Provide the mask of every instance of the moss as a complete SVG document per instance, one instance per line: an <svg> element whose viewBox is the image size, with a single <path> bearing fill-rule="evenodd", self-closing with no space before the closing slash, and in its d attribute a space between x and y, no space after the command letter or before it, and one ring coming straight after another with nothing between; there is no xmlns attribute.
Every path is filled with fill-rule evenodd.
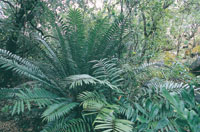
<svg viewBox="0 0 200 132"><path fill-rule="evenodd" d="M168 52L165 52L164 63L167 65L172 65L173 63L174 62L175 62L176 55L172 53Z"/></svg>
<svg viewBox="0 0 200 132"><path fill-rule="evenodd" d="M192 54L196 54L200 53L200 45L198 45L194 47L191 52Z"/></svg>

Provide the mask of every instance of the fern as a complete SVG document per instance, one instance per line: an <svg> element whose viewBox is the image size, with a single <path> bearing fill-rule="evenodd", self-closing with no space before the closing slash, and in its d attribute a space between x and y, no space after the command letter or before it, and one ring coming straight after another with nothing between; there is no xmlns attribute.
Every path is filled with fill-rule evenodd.
<svg viewBox="0 0 200 132"><path fill-rule="evenodd" d="M165 65L161 62L153 62L149 63L145 63L138 66L132 69L136 75L137 74L147 71L150 67L165 67L169 68L169 67Z"/></svg>
<svg viewBox="0 0 200 132"><path fill-rule="evenodd" d="M129 120L133 122L134 121L136 121L137 113L135 109L134 109L132 105L131 107L131 104L126 101L120 101L119 104L120 105L118 113L121 115L125 116L127 120Z"/></svg>
<svg viewBox="0 0 200 132"><path fill-rule="evenodd" d="M73 56L71 52L72 52L68 43L69 42L66 42L60 30L60 29L56 23L55 25L56 29L59 40L59 43L61 47L61 53L63 53L59 56L61 56L60 59L63 66L65 70L65 72L69 72L65 74L69 74L68 75L73 73L70 72L75 71L77 71L78 70L76 65L78 65L74 62L73 57Z"/></svg>

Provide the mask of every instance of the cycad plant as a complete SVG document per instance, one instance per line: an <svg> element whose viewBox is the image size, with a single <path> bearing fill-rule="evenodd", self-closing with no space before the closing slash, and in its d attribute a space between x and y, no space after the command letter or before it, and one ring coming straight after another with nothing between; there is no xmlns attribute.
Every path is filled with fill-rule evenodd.
<svg viewBox="0 0 200 132"><path fill-rule="evenodd" d="M2 99L9 98L15 101L13 107L12 114L19 113L26 111L26 109L31 110L31 107L37 107L43 109L42 117L44 121L48 122L43 131L54 132L59 131L68 132L73 131L77 132L94 131L109 131L130 132L132 129L132 124L130 121L122 119L118 119L117 113L119 106L111 104L113 102L107 102L103 94L99 94L99 88L104 89L112 89L112 94L114 95L121 92L118 87L119 78L118 70L111 62L109 68L105 68L111 72L106 73L99 70L104 66L100 66L94 72L105 76L104 80L100 80L89 75L85 74L76 75L72 75L62 79L61 78L52 80L51 77L53 75L46 74L37 66L28 61L10 53L10 52L4 50L0 50L1 56L1 66L7 69L11 69L17 73L28 77L36 81L28 88L5 89L1 89L1 93L5 94L6 92L7 97L1 96ZM117 78L112 78L111 82L109 82L109 77L106 77L106 75L111 77L116 74ZM116 85L113 85L112 82L116 82ZM97 90L98 92L93 91ZM92 92L86 91L88 90ZM94 116L87 116L92 115Z"/></svg>
<svg viewBox="0 0 200 132"><path fill-rule="evenodd" d="M109 95L115 95L122 92L118 88L120 81L118 71L114 65L110 64L108 73L106 73L100 70L101 74L110 74L109 76L95 78L87 74L96 69L91 70L89 60L98 59L106 57L114 56L117 50L112 50L112 52L108 52L109 50L118 45L118 40L116 40L119 28L120 30L123 19L116 20L111 26L104 27L106 20L106 18L102 20L95 22L95 26L91 29L88 38L85 34L83 18L80 11L76 9L69 10L69 13L66 21L62 20L56 21L52 14L52 20L51 24L55 32L56 43L50 44L41 37L36 36L36 38L40 44L39 48L43 56L43 62L35 62L24 59L19 56L15 55L8 51L0 49L0 66L5 69L13 71L22 76L30 78L33 82L30 87L20 87L12 89L1 89L1 93L6 93L6 96L1 95L0 98L2 99L8 98L14 100L14 105L12 110L12 114L21 113L25 112L27 110L31 110L32 107L42 109L43 113L41 115L43 121L47 123L42 132L86 132L101 131L131 132L132 128L132 124L130 121L122 119L118 119L117 112L118 106L113 104L113 102L109 101L99 93L101 90L106 91L111 88L112 93ZM103 28L103 31L98 31ZM100 96L104 98L99 99Z"/></svg>
<svg viewBox="0 0 200 132"><path fill-rule="evenodd" d="M91 73L91 65L87 63L92 60L97 60L110 57L117 56L119 50L123 51L122 47L119 49L119 45L123 42L119 41L119 35L122 35L122 38L128 34L127 29L127 24L123 17L117 17L115 21L111 22L107 17L103 18L99 18L91 23L92 27L91 25L87 30L88 25L84 21L81 11L77 9L70 9L66 18L61 17L57 16L51 15L52 20L51 23L53 30L58 41L54 44L49 44L39 38L41 42L45 43L47 44L43 44L46 48L45 50L46 54L48 54L44 56L48 57L50 52L53 57L57 56L57 60L62 64L60 64L64 70L66 75L76 74L83 73ZM58 66L58 62L54 62L54 66L56 63ZM47 48L48 52L46 52ZM52 58L47 59L53 59Z"/></svg>
<svg viewBox="0 0 200 132"><path fill-rule="evenodd" d="M95 21L94 26L86 33L84 21L80 11L76 9L70 10L67 19L59 19L59 22L51 13L52 19L51 24L53 29L56 41L50 41L56 43L49 43L41 37L36 36L36 40L41 44L38 47L42 54L42 62L32 61L24 59L5 50L0 49L0 66L5 69L11 70L22 76L29 77L32 81L12 89L8 89L4 88L0 90L0 99L11 99L14 103L11 114L22 113L33 108L40 109L41 113L41 117L46 124L41 132L143 132L168 131L170 132L191 130L198 131L199 121L199 108L194 100L194 93L190 99L187 93L189 86L184 83L174 82L166 77L164 71L161 67L169 69L170 67L160 63L144 64L140 66L131 66L127 64L120 66L120 60L112 57L116 56L120 42L118 38L121 31L121 25L125 24L121 16L109 26L106 18ZM155 69L150 68L152 66L160 70L159 74L155 74ZM188 124L181 126L180 122L184 120ZM177 98L181 98L182 100L186 99L184 103ZM171 96L175 93L175 97ZM31 85L26 85L28 83Z"/></svg>

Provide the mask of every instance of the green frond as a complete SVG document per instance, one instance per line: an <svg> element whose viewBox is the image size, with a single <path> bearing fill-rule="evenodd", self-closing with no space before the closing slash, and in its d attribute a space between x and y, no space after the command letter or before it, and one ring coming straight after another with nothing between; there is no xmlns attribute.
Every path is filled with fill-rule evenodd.
<svg viewBox="0 0 200 132"><path fill-rule="evenodd" d="M60 102L62 103L58 103L50 105L44 112L42 115L43 118L49 122L60 118L61 117L69 113L73 109L80 104L78 103L74 103L64 102Z"/></svg>
<svg viewBox="0 0 200 132"><path fill-rule="evenodd" d="M71 74L75 74L70 72L79 70L76 63L73 58L72 51L72 49L70 47L69 42L67 42L62 34L62 33L59 26L56 24L55 23L55 28L57 33L58 39L59 37L59 42L61 49L61 51L60 60L62 64L64 69L66 70L64 71L69 73L65 73L69 75Z"/></svg>
<svg viewBox="0 0 200 132"><path fill-rule="evenodd" d="M136 110L133 108L134 107L130 105L132 104L125 102L121 102L123 103L120 103L119 111L117 111L118 113L125 116L127 120L134 121L136 120L137 114Z"/></svg>
<svg viewBox="0 0 200 132"><path fill-rule="evenodd" d="M1 49L0 50L0 62L1 68L6 68L8 70L10 69L15 72L21 75L23 75L38 81L42 82L47 85L53 87L55 87L56 84L55 84L50 80L48 78L38 67L32 64L28 61L18 56L13 54L8 51Z"/></svg>
<svg viewBox="0 0 200 132"><path fill-rule="evenodd" d="M58 54L55 50L55 48L54 48L44 40L38 36L36 36L36 38L40 43L41 41L42 45L46 48L40 48L40 50L44 55L44 56L47 60L47 61L51 63L54 68L54 72L58 72L61 77L65 77L67 76L65 72L65 70L63 66L63 64L60 60Z"/></svg>
<svg viewBox="0 0 200 132"><path fill-rule="evenodd" d="M113 110L117 109L117 106L115 105L111 105L107 103L106 98L102 95L94 91L95 92L84 92L78 96L79 101L80 100L83 107L83 111L84 111L83 115L86 116L96 114L101 114L105 113L105 111L112 113L114 112Z"/></svg>
<svg viewBox="0 0 200 132"><path fill-rule="evenodd" d="M133 123L127 120L119 119L115 119L114 117L110 116L98 116L95 121L94 123L96 124L95 126L95 130L101 130L103 132L114 132L112 131L117 132L132 132L133 128Z"/></svg>
<svg viewBox="0 0 200 132"><path fill-rule="evenodd" d="M123 50L118 48L122 48L123 47L119 47L121 43L122 43L120 39L120 38L122 34L122 38L124 34L126 29L127 29L125 21L123 17L120 17L118 18L114 21L110 27L104 35L103 39L102 39L101 43L106 44L99 47L97 48L101 49L98 51L103 51L103 57L105 58L107 56L111 56L115 55L118 51L119 50ZM100 54L102 54L101 52Z"/></svg>
<svg viewBox="0 0 200 132"><path fill-rule="evenodd" d="M189 87L189 85L187 84L181 83L183 82L178 83L171 81L166 81L159 79L152 79L152 81L151 79L147 85L148 88L153 89L154 89L156 93L161 93L163 88L167 89L168 91L173 92L180 93L182 90L190 88Z"/></svg>
<svg viewBox="0 0 200 132"><path fill-rule="evenodd" d="M150 62L152 63L147 63L141 64L141 65L136 67L130 70L133 70L135 74L137 74L147 71L149 67L153 67L159 65L163 65L157 62Z"/></svg>
<svg viewBox="0 0 200 132"><path fill-rule="evenodd" d="M65 80L70 84L70 88L76 88L77 86L81 86L85 84L88 85L89 84L93 84L94 85L98 83L101 83L101 81L89 75L85 74L80 74L82 75L72 75L66 78Z"/></svg>
<svg viewBox="0 0 200 132"><path fill-rule="evenodd" d="M81 119L77 120L79 119L75 119L68 122L68 123L64 128L64 130L67 130L64 132L84 132L89 131L93 128L89 128L91 127L83 120Z"/></svg>
<svg viewBox="0 0 200 132"><path fill-rule="evenodd" d="M116 88L115 86L111 84L107 81L102 81L91 76L86 74L82 74L78 75L72 75L68 77L64 80L68 81L66 82L70 84L70 88L75 88L79 86L81 86L85 84L87 85L89 84L93 84L93 85L97 84L106 85L112 88Z"/></svg>
<svg viewBox="0 0 200 132"><path fill-rule="evenodd" d="M53 50L58 50L58 48L60 49L57 53L58 63L61 68L62 71L63 69L63 75L64 73L66 78L66 75L77 74L79 70L76 62L73 57L72 50L72 48L70 46L70 41L69 43L68 38L65 34L71 30L65 27L68 27L66 23L61 17L57 16L56 16L52 14L52 18L56 19L53 21L51 21L51 24L53 28L55 35L57 39L56 44L59 47L57 47Z"/></svg>
<svg viewBox="0 0 200 132"><path fill-rule="evenodd" d="M78 100L82 101L80 102L92 101L101 102L105 102L106 101L105 97L101 94L97 93L99 92L94 91L92 92L86 91L84 92L80 94L79 93Z"/></svg>
<svg viewBox="0 0 200 132"><path fill-rule="evenodd" d="M16 98L15 101L16 99L12 112L12 114L24 112L24 109L27 108L28 108L29 111L31 108L32 103L34 103L38 105L40 107L44 107L49 105L60 100L62 100L62 98L58 97L58 96L47 91L43 89L36 88L32 90L27 89L25 90L19 90L19 92L14 94L15 98Z"/></svg>
<svg viewBox="0 0 200 132"><path fill-rule="evenodd" d="M94 69L93 75L98 79L102 80L106 80L110 82L112 84L118 87L120 86L122 81L123 81L122 76L121 78L122 71L121 69L117 67L116 63L114 63L118 60L115 58L114 58L110 60L109 60L106 58L101 60L97 60L91 61L91 62L95 63L92 68Z"/></svg>
<svg viewBox="0 0 200 132"><path fill-rule="evenodd" d="M87 51L87 43L85 41L85 26L83 22L83 17L82 12L78 9L70 9L68 13L67 19L66 21L66 25L65 34L68 40L69 46L71 50L72 59L76 62L79 70L82 69L83 71L78 71L81 73L85 73L83 72L85 69L83 68L86 62L85 63Z"/></svg>
<svg viewBox="0 0 200 132"><path fill-rule="evenodd" d="M121 35L124 36L125 30L128 28L124 25L126 25L126 23L124 23L124 19L121 17L120 17L115 20L115 21L111 23L107 22L107 19L105 18L101 19L103 20L98 20L95 24L94 28L92 29L90 34L89 35L89 61L101 59L107 57L115 56L119 49L119 45L122 43L120 39Z"/></svg>
<svg viewBox="0 0 200 132"><path fill-rule="evenodd" d="M97 102L90 100L82 103L83 105L83 110L90 113L86 114L85 115L95 114L99 112L102 112L100 111L106 107L106 105L102 102Z"/></svg>
<svg viewBox="0 0 200 132"><path fill-rule="evenodd" d="M175 125L175 126L179 131L181 126L184 130L185 127L188 127L189 131L196 132L200 131L199 130L200 123L199 112L198 107L192 102L194 102L192 98L194 98L193 92L189 91L185 91L180 94L185 97L187 97L183 100L177 95L179 94L173 94L169 92L165 89L164 88L162 92L164 97L171 103L174 110L177 114L177 119ZM178 125L178 127L176 124L181 123L184 122L186 122L182 125ZM188 105L189 104L191 105L187 106L186 105L186 101ZM195 89L191 88L192 91ZM193 94L193 97L192 96ZM181 119L181 122L180 121Z"/></svg>
<svg viewBox="0 0 200 132"><path fill-rule="evenodd" d="M9 88L0 88L0 100L13 99L14 98L16 93L17 93L22 89L18 88L11 88L13 89Z"/></svg>
<svg viewBox="0 0 200 132"><path fill-rule="evenodd" d="M109 23L107 18L102 18L104 19L97 19L99 20L95 21L94 26L92 29L90 29L88 37L88 59L87 57L88 61L90 61L95 59L99 59L100 57L101 56L97 56L96 52L100 49L97 48L98 45L102 45L105 43L101 43L101 41L103 38L105 33L108 29L109 27Z"/></svg>
<svg viewBox="0 0 200 132"><path fill-rule="evenodd" d="M92 129L90 125L82 119L70 119L72 120L66 119L68 120L63 120L59 121L49 122L44 128L41 132L90 132Z"/></svg>
<svg viewBox="0 0 200 132"><path fill-rule="evenodd" d="M93 114L97 114L97 118L98 116L113 115L113 114L115 113L113 112L118 110L118 106L116 105L112 105L106 102L106 100L101 100L103 101L96 99L97 100L91 99L87 100L86 100L82 102L83 109L84 113L84 116L93 115Z"/></svg>

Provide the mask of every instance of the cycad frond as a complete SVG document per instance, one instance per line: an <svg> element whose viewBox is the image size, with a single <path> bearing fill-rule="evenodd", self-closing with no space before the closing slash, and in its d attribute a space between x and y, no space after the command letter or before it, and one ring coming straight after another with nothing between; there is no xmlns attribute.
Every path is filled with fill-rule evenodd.
<svg viewBox="0 0 200 132"><path fill-rule="evenodd" d="M73 120L66 119L68 120L63 120L59 121L49 122L44 128L41 132L90 132L92 128L91 128L89 124L82 119L71 119Z"/></svg>
<svg viewBox="0 0 200 132"><path fill-rule="evenodd" d="M84 84L97 84L98 82L102 82L97 79L91 76L86 74L81 74L83 75L73 75L66 78L66 81L70 84L70 88L74 88L78 86L82 86Z"/></svg>
<svg viewBox="0 0 200 132"><path fill-rule="evenodd" d="M94 123L96 124L95 126L95 130L101 130L103 132L113 132L111 131L118 132L132 132L133 128L133 123L127 120L117 119L116 119L111 116L98 116L95 121Z"/></svg>
<svg viewBox="0 0 200 132"><path fill-rule="evenodd" d="M68 81L66 82L70 84L70 88L75 88L79 86L82 86L84 84L89 85L87 84L91 84L93 85L98 84L107 86L112 89L118 90L119 92L119 90L115 85L109 84L111 83L105 80L101 81L102 80L96 79L96 78L86 74L81 74L79 75L72 75L68 77L64 80Z"/></svg>
<svg viewBox="0 0 200 132"><path fill-rule="evenodd" d="M115 56L119 49L119 46L122 42L120 39L120 37L124 35L125 30L127 29L125 25L124 20L121 16L114 21L115 22L109 23L106 18L104 18L101 20L96 21L95 25L93 29L89 35L89 61L92 60L97 60L108 57ZM120 49L121 51L122 49L122 48Z"/></svg>
<svg viewBox="0 0 200 132"><path fill-rule="evenodd" d="M15 104L13 108L12 114L15 114L17 111L18 115L20 112L24 112L25 107L26 105L29 110L31 109L31 102L36 103L39 107L43 107L51 104L58 101L59 100L63 99L59 97L58 96L47 91L43 89L35 89L31 90L27 89L25 90L19 90L19 92L17 93L15 93L16 99Z"/></svg>
<svg viewBox="0 0 200 132"><path fill-rule="evenodd" d="M98 114L97 117L99 116L106 115L112 115L115 113L113 112L118 110L118 106L116 105L112 105L108 103L107 103L105 99L99 99L95 98L97 99L93 98L92 99L90 98L87 99L89 100L85 100L82 102L84 113L85 111L84 115L87 115Z"/></svg>
<svg viewBox="0 0 200 132"><path fill-rule="evenodd" d="M58 54L52 46L47 42L41 38L37 36L36 37L36 38L40 43L41 41L42 45L46 48L40 48L41 52L43 53L45 58L46 58L48 62L50 62L54 68L54 70L53 68L54 72L58 72L61 77L65 77L67 76L66 73L65 68L64 70L63 64L60 60Z"/></svg>
<svg viewBox="0 0 200 132"><path fill-rule="evenodd" d="M189 85L187 84L181 83L183 82L178 83L171 81L166 81L159 79L153 79L148 82L150 83L147 83L148 88L153 89L154 89L156 93L161 93L163 89L164 88L168 90L169 92L173 92L180 93L182 90L190 88L189 87Z"/></svg>
<svg viewBox="0 0 200 132"><path fill-rule="evenodd" d="M77 69L77 65L73 58L72 51L71 51L72 49L70 47L69 42L66 41L61 31L59 26L56 23L55 26L58 38L59 38L59 44L61 48L61 51L60 60L65 70L65 72L69 72L65 74L71 75L69 74L75 74L71 71L76 71L80 69Z"/></svg>
<svg viewBox="0 0 200 132"><path fill-rule="evenodd" d="M120 105L118 113L124 115L125 116L127 120L135 121L137 116L137 112L136 111L131 105L132 104L122 101L124 102L120 103Z"/></svg>
<svg viewBox="0 0 200 132"><path fill-rule="evenodd" d="M161 63L156 62L152 62L150 63L145 63L133 69L131 70L133 70L135 74L139 74L139 73L147 71L149 67L157 66L157 65Z"/></svg>
<svg viewBox="0 0 200 132"><path fill-rule="evenodd" d="M86 91L84 92L80 94L79 93L78 99L82 102L89 101L93 101L100 102L98 101L102 102L106 102L104 101L106 100L104 96L100 94L95 91L92 92Z"/></svg>
<svg viewBox="0 0 200 132"><path fill-rule="evenodd" d="M108 30L109 26L108 19L106 18L102 18L104 19L97 19L99 20L95 21L94 26L92 29L90 29L88 37L88 61L90 61L96 59L100 59L100 54L98 57L97 55L97 51L100 49L96 48L99 46L97 45L103 45L106 43L101 43L102 40L106 31Z"/></svg>
<svg viewBox="0 0 200 132"><path fill-rule="evenodd" d="M83 23L83 16L80 10L78 9L70 9L68 14L67 21L65 28L65 34L68 40L69 46L71 50L72 59L76 62L79 69L79 70L82 69L83 71L78 71L81 73L83 73L84 70L83 70L84 68L83 67L86 62L85 63L86 57L85 59L87 52L87 44L85 42L85 25Z"/></svg>
<svg viewBox="0 0 200 132"><path fill-rule="evenodd" d="M57 119L58 119L63 116L67 114L73 109L80 104L78 103L74 103L64 102L60 102L62 103L57 103L50 106L46 109L42 115L42 117L45 117L43 118L49 122Z"/></svg>
<svg viewBox="0 0 200 132"><path fill-rule="evenodd" d="M9 88L11 89L7 88L0 88L0 100L10 99L14 98L16 93L17 93L22 89L18 88L11 88L13 89Z"/></svg>
<svg viewBox="0 0 200 132"><path fill-rule="evenodd" d="M37 80L44 83L45 84L49 86L54 87L57 85L51 81L38 67L32 64L28 61L18 56L13 54L8 51L1 49L0 50L0 60L1 68L3 68L10 69L19 74L22 75L26 76L35 80Z"/></svg>
<svg viewBox="0 0 200 132"><path fill-rule="evenodd" d="M125 30L126 29L121 27L125 27L124 19L121 17L120 17L114 21L110 27L106 32L104 35L102 40L100 41L105 45L102 45L96 48L100 49L96 52L100 54L104 56L101 57L111 56L115 54L118 50L120 43L121 43L120 36L123 35L123 34ZM103 53L99 53L99 52L103 51ZM122 50L121 48L120 50Z"/></svg>
<svg viewBox="0 0 200 132"><path fill-rule="evenodd" d="M98 60L90 61L95 63L95 65L93 65L94 72L93 73L95 77L101 80L106 80L110 82L112 84L116 86L120 86L120 84L123 80L121 76L122 72L123 71L119 68L117 66L115 62L116 62L116 58L114 58L110 60L106 59Z"/></svg>

